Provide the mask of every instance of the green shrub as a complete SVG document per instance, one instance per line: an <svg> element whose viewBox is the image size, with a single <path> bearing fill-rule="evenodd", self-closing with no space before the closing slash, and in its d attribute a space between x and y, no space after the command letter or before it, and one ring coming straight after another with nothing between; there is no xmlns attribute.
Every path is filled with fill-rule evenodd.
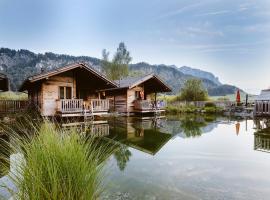
<svg viewBox="0 0 270 200"><path fill-rule="evenodd" d="M181 100L192 101L203 101L208 99L208 95L207 91L204 87L201 80L200 79L196 79L192 78L193 79L188 79L184 84L183 88L181 90L180 94L180 98Z"/></svg>
<svg viewBox="0 0 270 200"><path fill-rule="evenodd" d="M218 113L222 112L222 109L218 107L204 107L204 109L203 109L205 113Z"/></svg>
<svg viewBox="0 0 270 200"><path fill-rule="evenodd" d="M205 107L216 107L216 105L212 102L206 102L205 105Z"/></svg>

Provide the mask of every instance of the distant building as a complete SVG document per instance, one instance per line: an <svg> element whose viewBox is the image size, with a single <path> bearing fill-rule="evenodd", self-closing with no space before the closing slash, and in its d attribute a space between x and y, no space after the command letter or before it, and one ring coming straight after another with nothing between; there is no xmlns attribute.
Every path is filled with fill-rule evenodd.
<svg viewBox="0 0 270 200"><path fill-rule="evenodd" d="M0 74L0 92L3 91L9 91L9 79L8 78L5 74L1 73Z"/></svg>
<svg viewBox="0 0 270 200"><path fill-rule="evenodd" d="M257 116L270 116L270 89L265 89L267 90L262 90L259 96L257 96L255 100L255 104L254 115Z"/></svg>

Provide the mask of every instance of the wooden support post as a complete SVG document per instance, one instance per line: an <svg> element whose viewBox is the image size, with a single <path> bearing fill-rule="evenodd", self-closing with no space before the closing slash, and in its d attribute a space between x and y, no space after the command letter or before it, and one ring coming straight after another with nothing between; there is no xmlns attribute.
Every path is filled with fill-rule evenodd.
<svg viewBox="0 0 270 200"><path fill-rule="evenodd" d="M155 107L157 107L157 93L155 91Z"/></svg>

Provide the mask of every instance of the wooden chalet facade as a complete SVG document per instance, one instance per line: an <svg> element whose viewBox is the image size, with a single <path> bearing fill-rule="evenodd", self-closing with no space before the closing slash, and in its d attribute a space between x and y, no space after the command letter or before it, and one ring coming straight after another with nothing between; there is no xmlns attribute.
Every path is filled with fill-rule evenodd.
<svg viewBox="0 0 270 200"><path fill-rule="evenodd" d="M257 116L270 116L270 89L265 89L267 90L262 90L260 95L256 97L255 102L254 115Z"/></svg>
<svg viewBox="0 0 270 200"><path fill-rule="evenodd" d="M78 63L76 64L70 65L29 77L23 84L20 89L20 91L28 91L29 101L39 109L42 116L57 116L66 117L94 115L100 115L107 114L109 110L109 99L100 99L100 95L99 90L113 88L117 88L117 84L109 80L104 76L90 67L83 63Z"/></svg>
<svg viewBox="0 0 270 200"><path fill-rule="evenodd" d="M4 74L0 73L0 92L3 91L9 91L9 81L8 77Z"/></svg>
<svg viewBox="0 0 270 200"><path fill-rule="evenodd" d="M141 77L136 77L126 78L115 82L118 84L118 88L113 88L102 90L100 91L106 93L106 97L111 99L112 105L113 110L119 113L154 113L161 112L165 111L165 106L166 106L164 101L157 101L157 93L164 92L171 92L171 90L160 78L153 74L152 74Z"/></svg>

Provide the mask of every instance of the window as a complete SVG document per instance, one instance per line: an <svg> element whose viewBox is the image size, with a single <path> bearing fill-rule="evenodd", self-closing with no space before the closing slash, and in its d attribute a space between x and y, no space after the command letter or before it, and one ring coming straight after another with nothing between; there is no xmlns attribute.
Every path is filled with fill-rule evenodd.
<svg viewBox="0 0 270 200"><path fill-rule="evenodd" d="M66 99L71 99L72 97L71 91L71 87L66 87Z"/></svg>
<svg viewBox="0 0 270 200"><path fill-rule="evenodd" d="M140 96L140 91L135 91L135 98L136 100L140 100L141 99Z"/></svg>
<svg viewBox="0 0 270 200"><path fill-rule="evenodd" d="M70 87L59 87L59 99L71 99L72 97L72 88Z"/></svg>
<svg viewBox="0 0 270 200"><path fill-rule="evenodd" d="M60 90L59 94L60 98L61 99L65 99L65 87L61 87L59 88Z"/></svg>

